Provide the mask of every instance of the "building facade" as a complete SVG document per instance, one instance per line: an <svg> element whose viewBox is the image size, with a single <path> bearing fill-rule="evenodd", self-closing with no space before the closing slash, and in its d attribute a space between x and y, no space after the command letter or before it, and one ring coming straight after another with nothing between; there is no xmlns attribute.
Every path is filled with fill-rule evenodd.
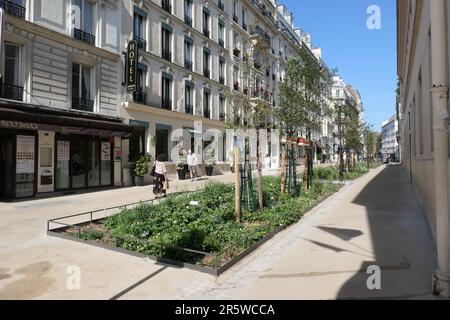
<svg viewBox="0 0 450 320"><path fill-rule="evenodd" d="M398 127L398 122L395 114L386 121L382 123L382 130L381 134L382 144L382 153L383 159L388 158L393 161L399 161L400 159L399 150L399 146L397 141Z"/></svg>
<svg viewBox="0 0 450 320"><path fill-rule="evenodd" d="M449 54L450 2L445 0L422 1L414 0L397 0L398 18L398 74L400 85L398 102L399 126L402 156L402 164L417 192L433 238L437 248L438 267L433 279L433 291L446 297L450 297L450 229L449 216L450 212L449 199L449 143L448 120L448 80L450 75Z"/></svg>
<svg viewBox="0 0 450 320"><path fill-rule="evenodd" d="M120 84L120 71L119 67L121 30L119 23L122 9L119 1L55 0L0 1L0 7L4 11L1 55L0 112L0 153L1 163L0 174L1 180L0 198L22 198L44 193L61 192L78 189L118 186L122 184L122 170L121 166L122 142L132 131L120 118L120 94L116 91Z"/></svg>

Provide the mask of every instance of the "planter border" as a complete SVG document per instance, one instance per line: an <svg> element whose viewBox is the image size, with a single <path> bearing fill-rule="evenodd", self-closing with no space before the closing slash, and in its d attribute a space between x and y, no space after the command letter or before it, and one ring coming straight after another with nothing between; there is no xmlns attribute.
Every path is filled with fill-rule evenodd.
<svg viewBox="0 0 450 320"><path fill-rule="evenodd" d="M218 277L227 271L255 251L278 234L299 222L303 216L307 214L329 198L339 192L340 188L338 190L320 198L316 203L309 207L303 212L299 214L299 218L297 221L280 226L253 244L233 258L221 265L215 268L197 265L189 263L178 261L172 259L154 256L130 250L93 240L85 240L65 232L68 228L73 227L81 228L82 225L96 223L108 217L104 217L93 220L92 215L97 212L104 212L108 210L121 209L125 209L128 207L148 203L152 205L158 200L154 199L125 205L117 206L105 209L92 211L53 219L47 221L47 235L57 238L73 241L116 252L140 258L148 259L153 261L175 267L184 268L200 272ZM89 215L90 219L74 224L68 224L57 221L82 216ZM219 253L203 253L190 249L182 248L177 249L188 251L193 251L206 256L212 256L222 253L234 244L230 245ZM236 244L258 232L257 230L233 243ZM191 194L199 191L192 192L181 192L176 194L172 194L171 197L186 194ZM62 225L58 228L50 229L50 223Z"/></svg>

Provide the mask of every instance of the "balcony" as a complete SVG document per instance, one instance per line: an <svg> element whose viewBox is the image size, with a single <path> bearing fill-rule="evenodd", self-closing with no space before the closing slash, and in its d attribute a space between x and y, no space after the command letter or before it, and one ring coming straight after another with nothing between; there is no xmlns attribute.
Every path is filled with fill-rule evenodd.
<svg viewBox="0 0 450 320"><path fill-rule="evenodd" d="M254 46L259 47L263 49L267 49L271 47L271 39L268 33L258 26L256 26L250 30L251 37L252 43L253 41Z"/></svg>
<svg viewBox="0 0 450 320"><path fill-rule="evenodd" d="M210 70L208 69L204 69L203 72L204 77L209 78L210 78Z"/></svg>
<svg viewBox="0 0 450 320"><path fill-rule="evenodd" d="M167 110L172 110L172 100L168 98L164 98L163 96L161 103L161 108Z"/></svg>
<svg viewBox="0 0 450 320"><path fill-rule="evenodd" d="M239 91L239 82L235 81L233 85L233 89L236 91Z"/></svg>
<svg viewBox="0 0 450 320"><path fill-rule="evenodd" d="M23 100L23 94L24 90L23 87L5 83L1 84L0 85L0 98L12 100L21 101Z"/></svg>
<svg viewBox="0 0 450 320"><path fill-rule="evenodd" d="M86 43L90 45L95 46L95 36L76 28L74 30L74 38L78 40Z"/></svg>
<svg viewBox="0 0 450 320"><path fill-rule="evenodd" d="M162 57L163 59L168 61L171 62L172 60L172 55L171 51L167 49L163 49L162 52Z"/></svg>
<svg viewBox="0 0 450 320"><path fill-rule="evenodd" d="M94 102L95 101L84 98L72 98L72 109L84 111L93 112Z"/></svg>
<svg viewBox="0 0 450 320"><path fill-rule="evenodd" d="M233 16L233 21L236 23L240 22L239 21L238 17L235 13Z"/></svg>
<svg viewBox="0 0 450 320"><path fill-rule="evenodd" d="M147 104L146 95L142 88L137 91L138 92L133 93L133 101L140 104Z"/></svg>
<svg viewBox="0 0 450 320"><path fill-rule="evenodd" d="M0 8L3 8L6 14L22 19L25 19L26 8L16 4L10 1L2 0L0 0Z"/></svg>
<svg viewBox="0 0 450 320"><path fill-rule="evenodd" d="M186 24L190 27L192 27L192 18L187 15L185 15L184 20Z"/></svg>
<svg viewBox="0 0 450 320"><path fill-rule="evenodd" d="M234 48L233 51L234 56L235 56L239 58L240 54L240 52L241 52L239 48Z"/></svg>
<svg viewBox="0 0 450 320"><path fill-rule="evenodd" d="M224 47L224 40L223 39L219 39L218 41L219 47L220 45L223 49Z"/></svg>
<svg viewBox="0 0 450 320"><path fill-rule="evenodd" d="M278 26L276 21L268 10L257 0L251 0L252 5L257 9L264 18L273 25L273 27L277 28Z"/></svg>
<svg viewBox="0 0 450 320"><path fill-rule="evenodd" d="M186 104L185 107L185 113L188 114L193 115L193 105L189 104Z"/></svg>
<svg viewBox="0 0 450 320"><path fill-rule="evenodd" d="M139 37L139 36L134 35L133 39L137 42L138 48L145 51L147 46L146 40L143 40L145 39Z"/></svg>
<svg viewBox="0 0 450 320"><path fill-rule="evenodd" d="M223 76L219 76L219 83L223 85L225 84L225 77Z"/></svg>
<svg viewBox="0 0 450 320"><path fill-rule="evenodd" d="M192 61L188 60L185 60L184 64L185 68L191 71L193 70L193 65Z"/></svg>
<svg viewBox="0 0 450 320"><path fill-rule="evenodd" d="M270 92L266 89L258 88L254 89L252 89L251 94L251 98L257 100L261 100L267 103L271 103L271 96Z"/></svg>
<svg viewBox="0 0 450 320"><path fill-rule="evenodd" d="M170 0L161 0L161 5L162 9L170 14L172 14L172 6L170 2Z"/></svg>
<svg viewBox="0 0 450 320"><path fill-rule="evenodd" d="M218 1L218 6L220 10L224 11L224 5L222 1Z"/></svg>
<svg viewBox="0 0 450 320"><path fill-rule="evenodd" d="M203 31L203 35L208 38L210 37L210 31L206 28L204 28Z"/></svg>

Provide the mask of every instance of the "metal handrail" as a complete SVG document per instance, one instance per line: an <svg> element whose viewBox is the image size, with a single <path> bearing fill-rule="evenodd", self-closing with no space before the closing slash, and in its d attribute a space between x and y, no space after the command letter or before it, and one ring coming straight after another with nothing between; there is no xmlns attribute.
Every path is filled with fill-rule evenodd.
<svg viewBox="0 0 450 320"><path fill-rule="evenodd" d="M10 1L4 0L0 0L0 8L4 9L6 14L8 14L18 18L25 19L26 8L22 6L16 4Z"/></svg>

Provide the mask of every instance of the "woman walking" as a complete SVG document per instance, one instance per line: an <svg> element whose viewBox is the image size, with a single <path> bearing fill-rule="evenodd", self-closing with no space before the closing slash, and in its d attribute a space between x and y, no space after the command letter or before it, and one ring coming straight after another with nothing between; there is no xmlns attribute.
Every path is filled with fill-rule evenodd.
<svg viewBox="0 0 450 320"><path fill-rule="evenodd" d="M155 169L154 187L153 190L154 193L157 198L161 196L166 196L166 192L168 188L168 184L167 171L165 164L163 160L164 158L162 154L158 155L154 165Z"/></svg>

